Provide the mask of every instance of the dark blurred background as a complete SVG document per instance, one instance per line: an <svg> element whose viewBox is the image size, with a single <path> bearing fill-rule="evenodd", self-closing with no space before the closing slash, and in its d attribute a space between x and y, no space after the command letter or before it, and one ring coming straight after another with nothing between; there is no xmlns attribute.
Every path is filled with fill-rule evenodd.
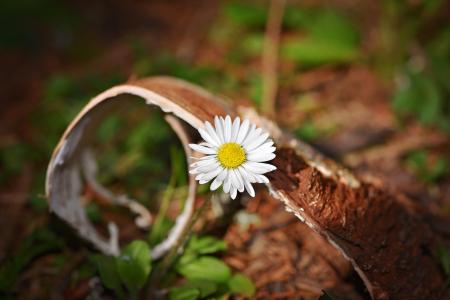
<svg viewBox="0 0 450 300"><path fill-rule="evenodd" d="M151 0L115 1L2 0L0 4L0 102L0 265L0 290L5 296L29 299L46 298L57 285L59 296L76 290L82 298L93 293L87 288L80 290L79 286L96 272L86 253L81 257L75 256L76 249L86 248L81 242L68 242L69 232L54 232L59 223L50 216L44 194L45 169L53 149L65 128L89 99L107 88L130 79L154 75L171 75L193 82L240 105L251 105L258 109L264 108L262 60L270 1L161 1ZM347 0L295 1L287 1L284 9L279 46L278 87L275 107L267 113L280 124L333 158L361 173L370 172L442 216L450 217L449 139L450 129L450 2L442 0L407 0L361 1ZM98 136L102 182L118 192L127 192L155 212L163 198L182 199L186 189L185 167L173 167L173 161L182 161L183 153L174 135L163 121L160 113L137 103L124 114L111 116L99 129ZM125 212L113 211L105 215L122 225L127 242L148 234L134 229ZM88 192L85 200L90 219L100 226L106 222L102 207ZM70 284L60 285L56 274L70 268L74 256L83 269L76 274L70 271ZM258 289L274 289L256 281ZM176 186L175 193L166 194Z"/></svg>

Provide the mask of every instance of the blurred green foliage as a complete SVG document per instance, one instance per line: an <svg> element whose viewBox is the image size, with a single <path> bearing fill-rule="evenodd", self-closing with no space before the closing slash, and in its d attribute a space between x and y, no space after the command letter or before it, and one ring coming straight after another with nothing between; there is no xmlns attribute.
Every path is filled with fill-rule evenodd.
<svg viewBox="0 0 450 300"><path fill-rule="evenodd" d="M450 28L439 28L430 40L421 38L421 28L441 8L442 0L421 1L415 6L408 1L386 1L382 4L380 32L380 46L376 54L363 53L360 46L362 35L351 16L336 8L288 6L283 19L283 30L288 33L281 43L281 63L293 64L295 70L356 62L366 64L373 62L370 55L376 56L375 63L402 78L393 95L393 108L403 123L413 117L424 124L450 132L450 111L448 98L450 94ZM154 210L160 209L146 241L136 240L125 246L119 258L94 255L78 271L77 279L92 276L94 265L105 287L113 291L115 296L122 298L141 292L155 268L150 258L150 248L164 239L174 224L167 214L169 201L184 201L187 181L185 156L177 139L158 111L152 110L142 103L128 106L125 114L109 116L96 132L100 171L100 181L116 191L125 191ZM223 20L211 28L210 40L217 47L216 51L225 58L225 65L200 64L177 57L166 50L149 51L137 38L128 41L133 57L132 72L139 77L154 75L170 75L199 84L212 91L250 100L257 106L261 106L262 82L259 68L268 9L260 2L233 1L224 3L221 15ZM92 72L76 75L57 71L45 79L41 102L30 118L32 126L31 138L23 141L19 138L2 142L0 152L0 184L6 183L28 166L40 174L35 174L28 202L34 213L47 213L48 203L42 198L46 165L53 149L64 130L88 99L111 86L125 81L129 74ZM5 0L0 3L0 15L4 24L0 27L0 46L23 50L36 55L45 50L40 44L39 36L45 36L51 41L51 45L78 62L96 54L96 43L82 27L83 17L77 15L66 3L54 0L24 1ZM214 237L193 235L169 272L167 286L169 299L196 299L219 298L225 295L238 294L251 298L256 290L250 279L241 274L235 274L217 255L227 249L225 242ZM24 240L18 250L0 268L0 292L6 294L12 290L21 272L36 258L49 252L59 252L51 266L58 270L69 258L61 249L70 242L56 235L48 226L35 231ZM445 156L435 157L427 151L416 151L409 154L405 162L407 167L426 183L435 183L449 174L449 161ZM307 118L294 134L307 141L312 141L330 132ZM91 221L101 225L102 215L98 205L92 202L86 205L86 211ZM438 252L444 271L449 274L449 250L441 247ZM281 84L299 75L295 72L280 75ZM410 54L413 43L423 46L423 54ZM306 114L311 107L310 99L301 108ZM209 193L205 184L201 189L202 194Z"/></svg>
<svg viewBox="0 0 450 300"><path fill-rule="evenodd" d="M303 10L305 11L294 10L289 14L286 15L288 23L305 31L306 36L287 41L282 45L282 55L297 62L301 66L307 67L332 63L342 63L351 61L355 59L359 56L359 33L357 28L347 17L337 10L326 9L324 10Z"/></svg>
<svg viewBox="0 0 450 300"><path fill-rule="evenodd" d="M0 268L0 297L3 293L7 294L13 292L13 287L22 271L36 258L44 254L61 249L63 246L63 241L51 229L44 227L35 229L21 244L20 248L16 250L15 255L10 259L3 262Z"/></svg>
<svg viewBox="0 0 450 300"><path fill-rule="evenodd" d="M299 9L287 6L283 21L283 26L288 29L297 31L304 34L298 35L292 39L286 41L281 44L282 49L281 53L284 58L294 61L303 67L310 67L318 65L333 63L342 63L351 61L355 59L359 56L359 33L357 28L342 12L335 9ZM238 43L236 52L240 53L242 57L259 55L262 52L264 28L267 15L267 9L255 4L236 2L232 2L225 5L225 16L240 29L248 32L243 38L242 43Z"/></svg>
<svg viewBox="0 0 450 300"><path fill-rule="evenodd" d="M409 168L423 181L431 183L436 181L449 173L450 169L450 162L447 157L441 156L436 159L432 164L430 160L428 152L422 150L418 150L410 153L406 159L406 163Z"/></svg>
<svg viewBox="0 0 450 300"><path fill-rule="evenodd" d="M450 52L450 27L441 33L435 40L431 42L427 48L425 59L425 66L407 66L403 74L403 82L399 86L394 95L393 100L393 107L401 118L411 116L416 118L422 123L426 125L433 125L440 128L450 135L450 104L449 100L450 92L450 60L448 59Z"/></svg>
<svg viewBox="0 0 450 300"><path fill-rule="evenodd" d="M295 135L302 140L307 141L312 141L316 139L319 135L317 127L312 123L310 121L306 121L299 127L295 130Z"/></svg>
<svg viewBox="0 0 450 300"><path fill-rule="evenodd" d="M441 244L437 247L437 249L436 253L441 263L441 265L446 275L446 276L450 278L450 253L449 249L445 246Z"/></svg>
<svg viewBox="0 0 450 300"><path fill-rule="evenodd" d="M23 144L18 143L14 144L8 145L0 148L0 184L5 183L10 177L18 174L23 168L25 164L27 159L31 159L29 157L31 149Z"/></svg>

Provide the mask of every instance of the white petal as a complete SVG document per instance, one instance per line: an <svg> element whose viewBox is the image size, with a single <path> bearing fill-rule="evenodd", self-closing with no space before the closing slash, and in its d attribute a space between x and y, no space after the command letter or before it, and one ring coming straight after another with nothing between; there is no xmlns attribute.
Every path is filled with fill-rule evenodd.
<svg viewBox="0 0 450 300"><path fill-rule="evenodd" d="M235 177L234 172L231 168L229 171L229 177L228 177L232 186L236 186L237 187L239 185L238 181Z"/></svg>
<svg viewBox="0 0 450 300"><path fill-rule="evenodd" d="M211 124L207 121L206 123L205 121L205 128L206 130L213 139L219 144L221 144L219 136L218 136L216 131Z"/></svg>
<svg viewBox="0 0 450 300"><path fill-rule="evenodd" d="M193 168L195 169L190 169L189 172L189 174L193 174L193 175L201 173L197 170L199 169Z"/></svg>
<svg viewBox="0 0 450 300"><path fill-rule="evenodd" d="M260 146L263 147L269 147L273 145L274 145L274 143L272 139L268 139L263 145Z"/></svg>
<svg viewBox="0 0 450 300"><path fill-rule="evenodd" d="M248 193L251 197L255 197L255 192L253 188L251 183L249 181L245 181L244 184L245 184L245 188Z"/></svg>
<svg viewBox="0 0 450 300"><path fill-rule="evenodd" d="M211 137L207 131L203 129L198 129L198 130L201 136L204 140L210 144L215 147L218 147L219 145L219 143Z"/></svg>
<svg viewBox="0 0 450 300"><path fill-rule="evenodd" d="M207 147L212 148L214 148L214 146L209 143L208 143L204 141L203 141L199 143L198 144L198 145Z"/></svg>
<svg viewBox="0 0 450 300"><path fill-rule="evenodd" d="M253 183L257 181L253 174L252 173L247 171L243 166L242 166L237 169L244 181L248 181Z"/></svg>
<svg viewBox="0 0 450 300"><path fill-rule="evenodd" d="M222 183L222 182L220 179L219 181L217 176L213 181L210 186L210 190L213 191L217 189Z"/></svg>
<svg viewBox="0 0 450 300"><path fill-rule="evenodd" d="M218 116L217 115L214 119L216 132L219 138L221 144L225 142L224 139L224 137L222 123Z"/></svg>
<svg viewBox="0 0 450 300"><path fill-rule="evenodd" d="M207 155L200 157L190 156L190 159L197 161L208 160L212 158L216 158L216 157L215 153L214 155Z"/></svg>
<svg viewBox="0 0 450 300"><path fill-rule="evenodd" d="M248 119L245 119L241 125L239 129L239 131L238 135L236 139L236 143L237 143L241 144L242 142L245 138L247 134L250 124L250 123Z"/></svg>
<svg viewBox="0 0 450 300"><path fill-rule="evenodd" d="M266 176L258 174L254 174L256 178L258 183L269 183L269 179Z"/></svg>
<svg viewBox="0 0 450 300"><path fill-rule="evenodd" d="M254 126L253 124L252 128L246 138L242 143L243 146L245 147L251 143L259 137L262 131L262 129L260 128L256 128L255 124Z"/></svg>
<svg viewBox="0 0 450 300"><path fill-rule="evenodd" d="M210 188L212 191L217 189L223 182L227 177L228 171L227 169L223 168L222 169L220 173L219 173L212 183L210 187Z"/></svg>
<svg viewBox="0 0 450 300"><path fill-rule="evenodd" d="M216 151L214 149L199 145L195 144L189 144L190 148L191 148L196 151L201 153L208 154L216 154Z"/></svg>
<svg viewBox="0 0 450 300"><path fill-rule="evenodd" d="M247 152L247 155L254 154L268 154L273 153L276 149L276 148L272 146L273 147L258 147L252 150Z"/></svg>
<svg viewBox="0 0 450 300"><path fill-rule="evenodd" d="M224 133L225 138L225 142L230 142L231 140L232 130L232 126L231 119L229 115L227 115L224 121L225 135Z"/></svg>
<svg viewBox="0 0 450 300"><path fill-rule="evenodd" d="M215 169L220 168L221 168L221 166L219 162L214 162L210 164L209 164L199 167L195 168L201 173L207 173Z"/></svg>
<svg viewBox="0 0 450 300"><path fill-rule="evenodd" d="M207 173L202 174L198 175L197 174L196 180L200 180L199 181L200 184L204 184L204 183L208 182L215 177L221 172L223 168L221 167L219 167Z"/></svg>
<svg viewBox="0 0 450 300"><path fill-rule="evenodd" d="M229 193L231 185L231 181L229 177L227 177L224 182L223 189L223 190L225 193Z"/></svg>
<svg viewBox="0 0 450 300"><path fill-rule="evenodd" d="M240 124L240 118L238 117L237 116L234 120L232 127L232 129L231 142L235 142L239 132Z"/></svg>
<svg viewBox="0 0 450 300"><path fill-rule="evenodd" d="M237 191L236 187L231 187L230 195L232 199L235 199L237 195Z"/></svg>
<svg viewBox="0 0 450 300"><path fill-rule="evenodd" d="M224 168L223 169L219 175L217 176L217 180L224 181L228 176L228 169Z"/></svg>
<svg viewBox="0 0 450 300"><path fill-rule="evenodd" d="M229 171L230 175L231 183L232 183L234 187L235 187L240 191L242 190L243 192L244 186L243 181L239 173L235 172L237 171L232 169Z"/></svg>
<svg viewBox="0 0 450 300"><path fill-rule="evenodd" d="M245 148L248 151L250 151L258 147L264 143L267 139L269 135L268 133L264 133L262 134L252 142L248 144Z"/></svg>
<svg viewBox="0 0 450 300"><path fill-rule="evenodd" d="M212 156L206 156L207 159L200 160L193 163L190 166L191 169L195 169L194 168L206 166L214 163L218 161L217 160L216 157Z"/></svg>
<svg viewBox="0 0 450 300"><path fill-rule="evenodd" d="M248 161L259 162L269 161L275 158L277 156L273 153L253 153L247 155L247 159Z"/></svg>
<svg viewBox="0 0 450 300"><path fill-rule="evenodd" d="M247 153L251 153L257 151L255 152L266 151L266 153L268 149L275 149L277 148L273 147L274 143L271 139L268 139L267 141L258 147L250 151L247 151ZM272 152L274 151L269 151Z"/></svg>
<svg viewBox="0 0 450 300"><path fill-rule="evenodd" d="M248 161L244 163L243 167L249 172L251 172L255 174L263 174L272 171L276 169L276 167L270 164L265 163L261 163L257 162Z"/></svg>

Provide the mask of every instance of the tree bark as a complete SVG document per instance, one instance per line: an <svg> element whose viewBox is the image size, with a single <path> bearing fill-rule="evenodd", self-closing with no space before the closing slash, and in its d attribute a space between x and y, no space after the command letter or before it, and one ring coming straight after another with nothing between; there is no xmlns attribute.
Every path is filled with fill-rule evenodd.
<svg viewBox="0 0 450 300"><path fill-rule="evenodd" d="M149 105L159 106L163 112L172 114L194 128L202 127L204 121L212 121L215 115L226 115L246 117L269 132L277 145L277 156L273 162L278 169L268 175L270 182L268 187L272 195L284 203L287 210L293 213L313 230L322 235L348 259L359 274L374 299L435 299L448 297L448 291L443 291L445 277L433 254L439 238L424 219L428 212L416 205L405 196L388 190L382 185L362 180L338 164L325 158L309 146L279 129L277 125L261 117L249 108L234 108L200 88L179 80L167 77L153 77L132 82L111 88L90 101L66 130L54 152L48 168L46 188L51 209L79 232L81 236L91 242L104 253L117 254L117 240L106 240L97 233L86 217L79 200L81 191L80 164L82 149L89 146L95 128L106 115L109 107L124 105L131 100L126 95L135 95L146 100Z"/></svg>

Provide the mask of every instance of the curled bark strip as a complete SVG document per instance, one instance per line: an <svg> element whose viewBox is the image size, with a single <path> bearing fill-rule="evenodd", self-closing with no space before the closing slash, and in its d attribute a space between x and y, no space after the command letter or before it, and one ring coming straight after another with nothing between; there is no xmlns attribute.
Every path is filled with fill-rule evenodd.
<svg viewBox="0 0 450 300"><path fill-rule="evenodd" d="M217 98L203 90L190 84L173 78L159 77L154 77L114 87L97 96L88 103L68 127L54 151L47 170L46 191L51 210L78 231L79 235L90 242L104 253L112 255L119 255L117 227L112 223L108 225L110 233L109 239L102 237L95 229L88 219L80 201L80 196L82 192L82 183L81 172L84 168L85 179L96 187L101 192L109 197L114 197L110 192L95 182L95 166L86 166L86 159L90 160L87 153L96 128L112 109L122 106L126 106L129 101L137 101L126 96L134 95L144 99L147 104L159 106L165 113L171 113L195 128L201 127L204 120L213 120L214 115L221 115L232 114L232 111ZM154 257L158 257L164 254L168 247L182 230L180 228L187 223L182 220L190 215L186 213L181 215L181 220L166 241L155 250ZM195 191L195 187L191 180L186 211L193 202ZM184 137L180 128L175 122L169 122L183 141ZM144 216L150 217L137 206L130 204Z"/></svg>
<svg viewBox="0 0 450 300"><path fill-rule="evenodd" d="M374 299L437 299L446 278L433 257L437 237L423 218L427 213L412 203L409 199L382 186L360 180L348 170L325 158L308 145L283 132L277 125L259 116L252 109L239 109L240 115L247 117L270 132L277 145L277 156L273 163L279 168L268 175L271 181L268 186L273 196L283 202L289 210L316 232L326 237L354 266ZM94 128L111 105L126 105L126 95L136 95L175 117L167 117L169 122L182 140L188 137L173 118L182 120L194 128L202 126L202 122L213 119L214 115L235 115L234 111L215 97L201 89L179 80L165 77L154 77L111 88L90 101L65 132L54 152L47 172L47 194L52 210L77 230L82 237L90 241L104 253L116 254L118 250L116 240L101 238L88 221L79 201L82 184L79 173L81 152L88 145ZM172 243L167 241L165 245L154 250L157 254L165 252ZM196 191L192 189L189 196L192 200Z"/></svg>
<svg viewBox="0 0 450 300"><path fill-rule="evenodd" d="M193 215L194 211L196 191L197 191L197 183L194 175L189 175L189 183L188 196L185 202L185 205L181 214L177 218L175 224L166 239L152 249L152 258L157 259L166 254L171 248L176 246L181 238ZM188 165L189 164L192 151L188 145L191 139L180 121L176 118L168 114L165 118L177 135L182 143L186 156Z"/></svg>
<svg viewBox="0 0 450 300"><path fill-rule="evenodd" d="M126 195L121 195L117 196L97 181L96 177L97 177L98 166L91 149L86 149L82 152L81 159L81 163L83 171L84 178L91 188L100 196L111 203L127 207L131 211L138 215L135 219L135 223L138 227L143 228L147 228L151 225L152 221L152 217L150 213L145 206L133 199L131 199Z"/></svg>

